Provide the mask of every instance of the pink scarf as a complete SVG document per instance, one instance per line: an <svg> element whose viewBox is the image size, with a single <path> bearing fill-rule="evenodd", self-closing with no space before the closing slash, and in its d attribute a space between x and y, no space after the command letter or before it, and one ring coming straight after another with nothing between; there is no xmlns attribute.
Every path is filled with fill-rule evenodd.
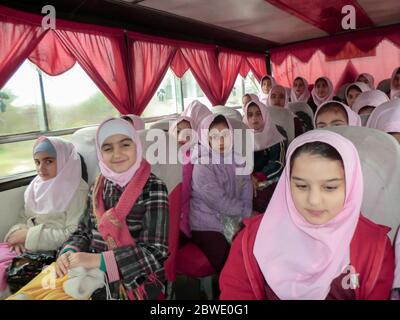
<svg viewBox="0 0 400 320"><path fill-rule="evenodd" d="M288 92L285 87L284 87L280 85L275 85L271 88L267 101L267 107L274 106L278 107L282 107L283 106L278 106L272 103L271 98L272 94L276 92L279 89L283 89L285 93L285 97L284 108L287 108L287 106L289 102L289 97Z"/></svg>
<svg viewBox="0 0 400 320"><path fill-rule="evenodd" d="M387 95L383 92L379 90L370 90L360 94L355 101L352 107L353 111L358 114L361 109L366 106L376 107L383 103L384 103L390 100L389 99Z"/></svg>
<svg viewBox="0 0 400 320"><path fill-rule="evenodd" d="M127 114L120 117L128 117L132 120L135 130L144 130L145 128L145 124L143 120L138 116L133 114Z"/></svg>
<svg viewBox="0 0 400 320"><path fill-rule="evenodd" d="M371 114L367 124L368 127L376 129L383 131L387 133L396 133L400 132L400 99L395 99L380 105L376 108L374 110Z"/></svg>
<svg viewBox="0 0 400 320"><path fill-rule="evenodd" d="M355 82L350 84L346 87L345 94L346 102L348 103L347 97L348 93L348 92L352 86L356 86L361 92L361 93L366 92L372 89L366 84L362 82Z"/></svg>
<svg viewBox="0 0 400 320"><path fill-rule="evenodd" d="M276 85L276 81L272 76L268 75L264 75L261 80L260 83L260 93L258 94L258 98L263 104L267 105L268 101L268 99L269 93L265 94L262 90L261 88L262 86L263 80L269 78L271 82L271 88Z"/></svg>
<svg viewBox="0 0 400 320"><path fill-rule="evenodd" d="M24 195L25 201L25 207L30 209L37 214L61 213L65 211L69 205L75 193L79 186L81 179L81 160L73 144L60 138L52 137L39 137L33 148L45 139L49 140L55 149L57 156L57 176L45 182L40 176L36 176L29 185L26 190Z"/></svg>
<svg viewBox="0 0 400 320"><path fill-rule="evenodd" d="M249 126L247 115L247 111L250 105L253 103L257 105L261 112L264 123L263 129L259 131L255 131L254 136L254 150L257 151L266 149L286 139L280 134L275 125L271 120L269 114L268 108L263 105L262 103L257 100L250 102L246 104L244 112L243 122L248 126Z"/></svg>
<svg viewBox="0 0 400 320"><path fill-rule="evenodd" d="M368 81L368 85L371 90L375 89L374 84L374 78L371 74L367 73L363 73L359 74L355 79L354 82L361 82L357 79L360 79L358 78L362 76L365 77Z"/></svg>
<svg viewBox="0 0 400 320"><path fill-rule="evenodd" d="M199 126L202 120L207 116L212 114L212 112L203 104L197 100L194 100L194 101L190 103L186 109L182 112L181 116L190 117L192 120L193 127L196 131Z"/></svg>
<svg viewBox="0 0 400 320"><path fill-rule="evenodd" d="M316 91L316 86L314 85L313 89L312 89L311 93L313 100L317 107L321 105L323 103L327 101L332 99L334 94L333 89L333 85L330 79L326 77L319 77L315 82L315 84L316 84L318 80L322 79L325 80L328 86L328 93L325 97L321 98L317 96Z"/></svg>
<svg viewBox="0 0 400 320"><path fill-rule="evenodd" d="M399 98L400 94L400 89L395 89L393 85L393 82L396 75L400 68L396 68L393 72L391 77L390 84L390 99L392 99Z"/></svg>
<svg viewBox="0 0 400 320"><path fill-rule="evenodd" d="M98 156L100 170L103 176L121 187L125 187L125 186L132 178L139 167L142 159L142 146L138 135L132 124L127 121L123 119L117 118L109 118L101 123L98 128L96 134L96 144L97 158ZM108 168L104 161L102 157L101 151L101 147L105 139L116 134L122 134L132 139L132 140L136 145L136 161L133 166L129 168L126 172L121 173L117 173Z"/></svg>
<svg viewBox="0 0 400 320"><path fill-rule="evenodd" d="M308 83L306 79L302 77L296 77L296 78L294 81L298 79L302 80L303 84L304 84L305 88L304 92L298 97L297 97L295 92L294 87L292 87L290 97L290 101L293 102L307 102L310 96L310 93L308 87Z"/></svg>
<svg viewBox="0 0 400 320"><path fill-rule="evenodd" d="M298 137L289 146L286 163L290 163L291 156L296 149L305 143L320 141L333 146L340 154L343 160L346 180L346 194L345 201L342 211L335 217L324 225L315 225L308 223L296 209L291 195L290 180L290 165L286 166L281 176L272 198L265 213L257 233L253 252L266 281L278 297L283 300L296 299L325 299L330 290L331 282L342 273L344 268L350 264L350 244L359 219L363 192L363 179L360 161L357 151L352 143L340 135L326 130L312 130Z"/></svg>
<svg viewBox="0 0 400 320"><path fill-rule="evenodd" d="M331 101L327 101L320 105L317 109L315 113L314 120L314 128L316 128L316 122L318 114L322 107L323 107L328 104L333 103L334 103L341 106L346 111L348 118L348 126L362 126L360 116L351 109L348 106L341 102L332 100Z"/></svg>

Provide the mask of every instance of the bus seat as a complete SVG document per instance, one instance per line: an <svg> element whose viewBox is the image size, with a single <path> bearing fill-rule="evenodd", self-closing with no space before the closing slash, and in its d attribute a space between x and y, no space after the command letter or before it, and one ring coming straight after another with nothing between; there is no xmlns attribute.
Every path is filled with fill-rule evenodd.
<svg viewBox="0 0 400 320"><path fill-rule="evenodd" d="M387 79L383 79L385 80L380 81L377 87L377 89L382 91L387 94L389 94L390 90L390 85L391 79L389 78Z"/></svg>
<svg viewBox="0 0 400 320"><path fill-rule="evenodd" d="M400 148L396 140L391 136L381 131L364 127L344 126L326 128L340 134L353 142L358 151L360 158L362 167L364 182L364 192L362 208L363 215L377 224L385 225L392 228L389 237L393 241L395 234L400 223L400 210L399 206L400 184Z"/></svg>
<svg viewBox="0 0 400 320"><path fill-rule="evenodd" d="M218 105L213 107L212 106L211 111L215 114L221 114L225 116L230 119L235 119L239 121L242 121L242 117L239 111L231 107L221 106L223 105Z"/></svg>
<svg viewBox="0 0 400 320"><path fill-rule="evenodd" d="M198 246L193 243L189 242L179 249L177 253L176 260L176 270L177 274L179 274L197 278L206 277L216 273L214 269L210 263L205 255Z"/></svg>
<svg viewBox="0 0 400 320"><path fill-rule="evenodd" d="M149 128L152 129L160 129L164 131L164 132L168 132L170 124L171 123L169 122L173 120L160 120L158 121L153 123Z"/></svg>
<svg viewBox="0 0 400 320"><path fill-rule="evenodd" d="M279 126L283 128L287 135L289 144L295 137L294 115L291 111L286 108L277 107L273 106L266 107L270 114L271 118L271 119L274 124Z"/></svg>
<svg viewBox="0 0 400 320"><path fill-rule="evenodd" d="M292 102L288 104L287 108L291 111L300 119L305 123L307 128L310 130L314 129L313 122L314 115L313 111L309 105L305 102Z"/></svg>
<svg viewBox="0 0 400 320"><path fill-rule="evenodd" d="M342 100L340 101L344 101L346 102L347 100L345 96L346 91L347 87L352 83L346 83L342 85L337 91L335 96L339 98L340 99Z"/></svg>
<svg viewBox="0 0 400 320"><path fill-rule="evenodd" d="M179 228L181 209L182 168L181 164L170 164L167 162L167 164L152 164L151 169L153 174L160 178L166 185L168 190L169 208L169 229L168 233L169 243L169 256L165 264L166 276L168 281L175 281L175 259L178 246ZM98 162L96 153L95 142L95 136L97 127L88 127L76 131L72 136L72 141L86 162L90 184L93 184L99 172ZM142 144L143 150L143 156L151 163L151 153L148 154L147 150L154 141L147 141L146 137L148 130L138 131ZM169 145L173 139L165 132L160 131L160 134L165 136L165 143L159 143L165 147L165 154L158 154L158 156L166 156L167 161L169 159ZM175 149L171 148L177 152L177 143Z"/></svg>

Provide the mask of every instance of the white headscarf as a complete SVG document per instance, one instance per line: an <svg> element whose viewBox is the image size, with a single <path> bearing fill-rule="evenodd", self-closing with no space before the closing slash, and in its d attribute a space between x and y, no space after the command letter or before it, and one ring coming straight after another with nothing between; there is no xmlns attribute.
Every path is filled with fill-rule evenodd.
<svg viewBox="0 0 400 320"><path fill-rule="evenodd" d="M263 81L266 79L270 79L271 83L271 88L276 85L276 81L272 76L268 75L264 75L261 80L260 83L260 92L258 96L259 100L264 104L267 105L269 93L265 94L261 89Z"/></svg>
<svg viewBox="0 0 400 320"><path fill-rule="evenodd" d="M298 80L299 79L302 81L305 87L305 89L303 93L298 97L296 95L294 88L292 85L290 97L291 102L307 102L310 96L310 93L308 89L308 83L306 79L302 77L296 77L294 81Z"/></svg>
<svg viewBox="0 0 400 320"><path fill-rule="evenodd" d="M334 94L333 89L333 85L330 79L326 77L319 77L315 82L314 88L312 89L311 93L313 100L317 107L321 105L323 103L327 101L331 100ZM316 83L321 79L325 80L328 86L328 93L325 97L321 98L316 94Z"/></svg>
<svg viewBox="0 0 400 320"><path fill-rule="evenodd" d="M371 74L367 73L363 73L359 74L355 79L355 82L361 82L357 79L360 79L358 78L362 76L365 77L368 81L368 85L372 90L375 89L374 84L374 78Z"/></svg>
<svg viewBox="0 0 400 320"><path fill-rule="evenodd" d="M400 89L395 89L393 85L393 82L395 77L398 72L400 72L400 68L396 68L393 72L391 77L390 84L390 99L399 98L400 94Z"/></svg>

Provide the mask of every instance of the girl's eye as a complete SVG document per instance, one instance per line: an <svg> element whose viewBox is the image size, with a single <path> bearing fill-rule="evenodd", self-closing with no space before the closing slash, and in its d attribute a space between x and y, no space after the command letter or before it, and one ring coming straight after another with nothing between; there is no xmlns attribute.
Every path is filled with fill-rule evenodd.
<svg viewBox="0 0 400 320"><path fill-rule="evenodd" d="M51 160L46 160L46 164L49 165L53 163L53 161Z"/></svg>
<svg viewBox="0 0 400 320"><path fill-rule="evenodd" d="M130 147L132 145L128 143L125 144L123 144L123 147Z"/></svg>
<svg viewBox="0 0 400 320"><path fill-rule="evenodd" d="M105 148L104 147L103 152L107 152L111 151L111 148Z"/></svg>
<svg viewBox="0 0 400 320"><path fill-rule="evenodd" d="M328 191L333 191L337 189L339 187L335 186L325 186L325 190Z"/></svg>
<svg viewBox="0 0 400 320"><path fill-rule="evenodd" d="M296 187L301 190L305 190L307 187L307 185L300 185L296 184Z"/></svg>

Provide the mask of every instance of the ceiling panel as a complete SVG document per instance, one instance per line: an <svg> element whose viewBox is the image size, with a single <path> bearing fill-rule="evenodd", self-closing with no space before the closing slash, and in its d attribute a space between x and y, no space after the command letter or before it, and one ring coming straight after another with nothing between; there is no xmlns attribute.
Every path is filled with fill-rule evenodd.
<svg viewBox="0 0 400 320"><path fill-rule="evenodd" d="M379 0L381 1L373 0L358 0L358 2L365 11L376 25L381 26L393 24L400 23L400 0Z"/></svg>

